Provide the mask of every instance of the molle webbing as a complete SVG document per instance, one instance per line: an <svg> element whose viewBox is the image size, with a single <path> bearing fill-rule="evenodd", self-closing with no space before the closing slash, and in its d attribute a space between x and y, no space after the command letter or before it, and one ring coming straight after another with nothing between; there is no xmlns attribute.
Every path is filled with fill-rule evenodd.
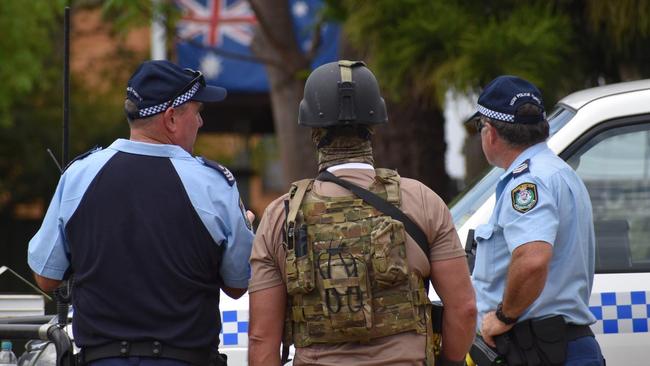
<svg viewBox="0 0 650 366"><path fill-rule="evenodd" d="M311 182L300 181L292 187L293 196L290 200L287 227L293 226L297 233L294 246L288 245L286 264L287 285L290 301L285 338L290 338L298 348L316 343L367 342L375 338L411 331L426 334L431 322L427 314L430 304L421 279L408 267L405 242L406 236L402 223L392 219L355 196L337 197L323 197L311 191ZM376 179L368 189L396 205L400 205L399 177L395 171L378 169ZM306 191L305 196L299 200L299 194L304 186ZM291 215L297 205L300 211ZM305 245L304 252L298 249Z"/></svg>

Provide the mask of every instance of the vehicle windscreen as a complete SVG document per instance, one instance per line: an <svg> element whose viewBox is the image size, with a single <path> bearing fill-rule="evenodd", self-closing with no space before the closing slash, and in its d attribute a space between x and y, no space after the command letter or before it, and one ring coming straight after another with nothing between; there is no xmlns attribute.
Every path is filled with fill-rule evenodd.
<svg viewBox="0 0 650 366"><path fill-rule="evenodd" d="M503 169L494 167L486 171L485 174L474 183L470 184L466 190L457 196L455 200L450 204L450 209L455 226L458 230L466 221L470 217L477 211L494 192L499 178L504 171ZM575 115L575 112L560 105L555 108L548 118L550 129L550 136L554 135L561 128Z"/></svg>

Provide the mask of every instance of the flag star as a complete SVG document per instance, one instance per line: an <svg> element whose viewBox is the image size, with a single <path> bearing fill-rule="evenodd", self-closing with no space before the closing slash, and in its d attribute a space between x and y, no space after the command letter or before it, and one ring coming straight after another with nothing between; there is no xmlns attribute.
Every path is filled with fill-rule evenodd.
<svg viewBox="0 0 650 366"><path fill-rule="evenodd" d="M292 9L292 11L295 17L303 17L308 14L309 9L308 5L303 1L297 1L293 4Z"/></svg>
<svg viewBox="0 0 650 366"><path fill-rule="evenodd" d="M200 60L200 69L203 73L207 79L212 79L216 78L222 73L223 67L221 58L212 53L207 53L205 57Z"/></svg>

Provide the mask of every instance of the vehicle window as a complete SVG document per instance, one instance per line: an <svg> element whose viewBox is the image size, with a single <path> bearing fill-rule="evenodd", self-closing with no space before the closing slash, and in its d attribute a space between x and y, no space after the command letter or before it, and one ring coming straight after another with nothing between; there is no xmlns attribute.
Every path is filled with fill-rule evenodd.
<svg viewBox="0 0 650 366"><path fill-rule="evenodd" d="M587 187L592 201L597 246L596 272L634 272L650 270L650 124L646 123L606 130L592 138L566 161L578 172Z"/></svg>

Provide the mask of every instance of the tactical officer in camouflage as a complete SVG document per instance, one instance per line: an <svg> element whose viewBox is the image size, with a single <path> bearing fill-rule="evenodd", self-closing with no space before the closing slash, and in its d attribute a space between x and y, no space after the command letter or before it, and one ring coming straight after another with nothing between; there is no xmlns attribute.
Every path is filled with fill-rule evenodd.
<svg viewBox="0 0 650 366"><path fill-rule="evenodd" d="M293 182L290 192L271 203L264 214L257 232L251 257L249 352L249 365L280 365L279 351L281 342L296 345L294 365L461 365L473 339L476 313L475 299L464 254L447 207L435 193L418 181L401 177L393 170L374 168L370 138L374 126L387 122L386 108L374 75L362 62L340 61L323 65L312 72L306 83L303 100L300 105L299 124L312 128L312 138L318 150L319 178ZM445 306L440 354L434 359L431 304L425 292L429 278ZM377 198L384 206L372 202L364 193Z"/></svg>

